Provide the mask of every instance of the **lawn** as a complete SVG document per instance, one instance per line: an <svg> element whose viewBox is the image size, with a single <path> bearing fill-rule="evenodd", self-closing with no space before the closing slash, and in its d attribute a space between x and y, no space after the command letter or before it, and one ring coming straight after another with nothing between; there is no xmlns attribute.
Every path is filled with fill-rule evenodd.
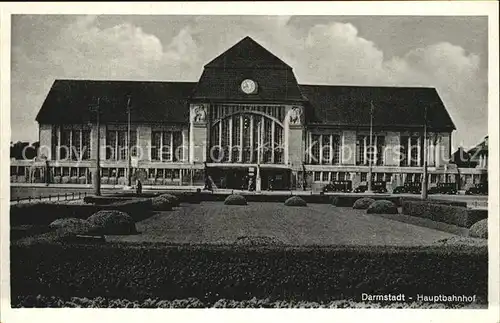
<svg viewBox="0 0 500 323"><path fill-rule="evenodd" d="M234 243L237 238L247 236L272 237L290 245L427 245L441 239L454 237L453 234L373 215L366 214L364 210L354 210L350 208L342 208L324 204L311 204L306 207L288 207L280 203L250 203L246 206L227 206L220 202L203 202L199 204L184 204L170 212L160 212L153 216L136 224L139 235L106 237L108 241L181 243L202 244Z"/></svg>

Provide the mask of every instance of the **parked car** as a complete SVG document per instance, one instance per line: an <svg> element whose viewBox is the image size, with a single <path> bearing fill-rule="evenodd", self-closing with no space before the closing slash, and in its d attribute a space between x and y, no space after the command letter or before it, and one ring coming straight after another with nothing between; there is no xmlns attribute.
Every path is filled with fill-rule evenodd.
<svg viewBox="0 0 500 323"><path fill-rule="evenodd" d="M373 182L372 183L372 191L375 193L387 193L386 182L382 181L375 181ZM352 192L357 193L363 193L367 191L368 190L368 186L365 184L361 184Z"/></svg>
<svg viewBox="0 0 500 323"><path fill-rule="evenodd" d="M372 191L375 193L387 193L386 182L384 181L375 181L373 182L372 183Z"/></svg>
<svg viewBox="0 0 500 323"><path fill-rule="evenodd" d="M392 193L395 194L402 194L406 193L413 194L420 194L421 192L421 183L417 182L405 182L403 186L399 186L395 187Z"/></svg>
<svg viewBox="0 0 500 323"><path fill-rule="evenodd" d="M456 183L438 183L437 186L431 188L426 192L429 194L457 194Z"/></svg>
<svg viewBox="0 0 500 323"><path fill-rule="evenodd" d="M466 195L487 195L488 193L488 183L478 183L480 184L476 184L472 187L468 188L465 192Z"/></svg>
<svg viewBox="0 0 500 323"><path fill-rule="evenodd" d="M355 188L353 192L356 193L362 193L366 192L368 188L367 185L359 185L359 186Z"/></svg>
<svg viewBox="0 0 500 323"><path fill-rule="evenodd" d="M348 181L346 180L344 181L333 181L323 187L323 192L342 192L347 193L352 191L352 181Z"/></svg>

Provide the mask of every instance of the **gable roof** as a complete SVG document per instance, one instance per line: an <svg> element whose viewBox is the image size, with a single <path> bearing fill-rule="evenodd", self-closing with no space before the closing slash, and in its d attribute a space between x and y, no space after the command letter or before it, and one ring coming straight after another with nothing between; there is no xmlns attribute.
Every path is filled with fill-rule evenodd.
<svg viewBox="0 0 500 323"><path fill-rule="evenodd" d="M273 54L249 37L246 37L206 65L193 94L193 99L204 101L259 101L263 100L272 101L291 102L304 101L291 67L285 63ZM257 84L257 93L249 95L242 92L240 88L241 82L246 79L253 79Z"/></svg>
<svg viewBox="0 0 500 323"><path fill-rule="evenodd" d="M95 119L95 113L90 111L92 106L96 106L98 97L100 97L101 123L118 123L127 122L127 100L130 95L131 121L149 123L161 122L178 123L188 123L189 117L188 100L196 83L186 82L154 82L132 81L106 81L84 80L55 80L36 118L39 123L84 123Z"/></svg>
<svg viewBox="0 0 500 323"><path fill-rule="evenodd" d="M272 53L259 44L249 36L247 36L214 59L205 65L205 68L242 68L253 69L257 68L274 69L290 69L292 68Z"/></svg>
<svg viewBox="0 0 500 323"><path fill-rule="evenodd" d="M300 85L300 88L310 107L305 111L309 123L316 124L365 126L370 124L370 105L372 101L374 106L373 117L373 126L399 126L403 127L412 126L421 127L425 121L425 109L427 105L427 126L431 129L455 130L455 126L437 92L434 88L416 87L380 87L357 86Z"/></svg>

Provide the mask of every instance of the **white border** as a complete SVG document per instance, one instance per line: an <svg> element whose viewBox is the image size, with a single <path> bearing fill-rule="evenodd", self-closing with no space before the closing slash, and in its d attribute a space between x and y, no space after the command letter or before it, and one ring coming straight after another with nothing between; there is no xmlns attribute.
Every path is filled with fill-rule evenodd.
<svg viewBox="0 0 500 323"><path fill-rule="evenodd" d="M139 322L143 320L163 322L168 320L187 321L245 322L254 321L330 321L334 320L344 322L364 321L375 322L420 322L424 321L435 322L499 322L499 244L499 183L499 151L498 112L499 102L498 3L493 1L424 2L382 2L370 1L364 2L351 1L347 2L234 2L230 4L222 2L126 3L0 3L1 43L0 98L1 102L0 117L1 127L0 168L1 226L1 299L0 322L23 322L38 321L63 322L70 319L74 322L109 321L113 320ZM201 310L184 309L180 310L108 309L25 309L11 310L9 303L9 243L8 216L9 186L9 157L8 144L10 137L10 14L146 14L239 15L411 15L433 15L462 16L485 15L489 16L489 139L489 185L490 189L489 202L489 230L490 234L489 249L489 298L490 304L488 310L373 310L297 309L283 310L217 310L213 309Z"/></svg>

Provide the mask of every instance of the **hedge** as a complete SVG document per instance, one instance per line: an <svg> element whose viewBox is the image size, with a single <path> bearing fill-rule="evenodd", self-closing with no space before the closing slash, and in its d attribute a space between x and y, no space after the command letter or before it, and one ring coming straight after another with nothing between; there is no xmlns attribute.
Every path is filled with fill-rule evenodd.
<svg viewBox="0 0 500 323"><path fill-rule="evenodd" d="M133 200L126 200L119 202L104 205L86 204L67 204L55 202L48 202L26 203L11 205L10 212L10 222L11 226L22 225L47 225L59 218L73 218L86 219L93 214L101 210L117 210L129 214L136 222L150 216L152 211L152 204L151 199L135 199Z"/></svg>
<svg viewBox="0 0 500 323"><path fill-rule="evenodd" d="M182 299L166 300L155 298L150 298L143 300L112 299L100 297L91 298L83 297L74 297L62 298L51 296L38 295L36 296L28 295L12 300L12 308L35 308L39 307L50 308L213 308L326 308L385 308L448 309L453 308L466 309L483 309L487 308L487 304L465 304L443 303L426 303L418 301L408 302L393 302L387 303L367 302L357 302L349 300L339 300L323 302L287 300L280 300L260 299L254 298L247 300L220 299L216 301L208 302L193 297Z"/></svg>
<svg viewBox="0 0 500 323"><path fill-rule="evenodd" d="M101 196L89 195L84 197L84 202L90 204L100 204L98 205L108 204L126 201L133 199L133 197L123 196Z"/></svg>
<svg viewBox="0 0 500 323"><path fill-rule="evenodd" d="M428 203L446 205L450 206L463 207L467 207L467 202L461 201L457 201L442 199L437 199L431 198L433 199L428 199L426 200ZM413 202L413 201L422 202L422 198L412 197L401 197L401 200L400 207L404 201L408 201Z"/></svg>
<svg viewBox="0 0 500 323"><path fill-rule="evenodd" d="M156 244L103 244L99 245L77 244L49 244L22 245L12 244L11 249L11 299L29 295L43 295L61 297L90 297L123 298L131 300L143 300L149 298L172 299L195 297L205 301L214 301L222 298L244 300L253 297L286 300L330 301L337 299L347 299L360 300L361 293L381 294L432 295L475 295L483 302L487 302L488 278L488 247L470 246L423 246L419 247L359 246L315 247L253 247L232 245L228 247L218 246L168 246Z"/></svg>
<svg viewBox="0 0 500 323"><path fill-rule="evenodd" d="M442 222L468 228L473 224L480 220L484 219L488 217L488 211L486 210L470 209L462 207L452 206L441 204L437 204L430 201L404 201L403 204L402 213L408 215L431 219L432 221Z"/></svg>

